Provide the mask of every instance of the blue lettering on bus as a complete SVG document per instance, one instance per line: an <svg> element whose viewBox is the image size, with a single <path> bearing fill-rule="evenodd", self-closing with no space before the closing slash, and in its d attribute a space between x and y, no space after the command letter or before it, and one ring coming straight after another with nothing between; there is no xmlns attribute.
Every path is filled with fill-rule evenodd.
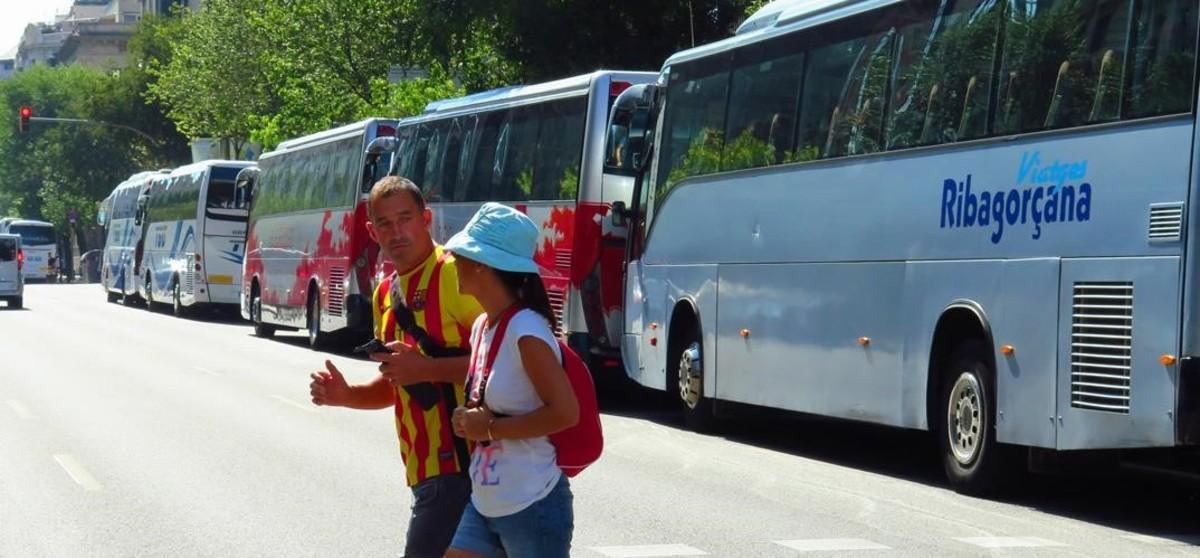
<svg viewBox="0 0 1200 558"><path fill-rule="evenodd" d="M940 228L948 229L979 227L991 229L990 241L996 245L1002 240L1006 228L1032 223L1031 239L1041 239L1044 224L1090 221L1093 186L1084 180L1087 174L1087 160L1064 162L1054 160L1048 164L1043 164L1040 151L1024 152L1017 173L1015 187L1007 190L985 191L976 194L973 190L972 175L968 174L963 181L948 177L943 181L940 217Z"/></svg>

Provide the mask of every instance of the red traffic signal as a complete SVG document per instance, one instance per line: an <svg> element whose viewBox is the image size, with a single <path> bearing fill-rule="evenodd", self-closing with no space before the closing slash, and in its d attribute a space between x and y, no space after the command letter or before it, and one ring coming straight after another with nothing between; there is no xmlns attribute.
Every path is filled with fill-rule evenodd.
<svg viewBox="0 0 1200 558"><path fill-rule="evenodd" d="M19 110L19 132L24 133L29 130L29 123L33 113L32 108L28 106L22 106Z"/></svg>

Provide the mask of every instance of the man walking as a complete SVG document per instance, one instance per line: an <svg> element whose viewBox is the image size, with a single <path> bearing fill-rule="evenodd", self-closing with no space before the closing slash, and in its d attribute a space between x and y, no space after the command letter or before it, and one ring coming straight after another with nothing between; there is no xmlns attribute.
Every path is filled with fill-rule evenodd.
<svg viewBox="0 0 1200 558"><path fill-rule="evenodd" d="M391 353L375 353L371 357L379 362L380 375L369 383L350 386L337 368L327 359L324 370L312 374L310 387L313 404L361 409L393 408L406 474L414 498L404 554L409 558L441 557L450 543L470 495L470 481L467 475L470 457L466 441L454 435L451 420L453 410L464 403L463 386L468 366L468 356L433 358L417 348L418 342L401 327L407 315L397 316L392 303L403 303L417 324L440 347L468 349L470 328L482 310L474 298L458 293L457 268L452 257L431 239L430 230L432 216L418 187L407 179L391 176L376 182L368 197L368 231L397 271L374 289L373 300L376 338L386 343Z"/></svg>

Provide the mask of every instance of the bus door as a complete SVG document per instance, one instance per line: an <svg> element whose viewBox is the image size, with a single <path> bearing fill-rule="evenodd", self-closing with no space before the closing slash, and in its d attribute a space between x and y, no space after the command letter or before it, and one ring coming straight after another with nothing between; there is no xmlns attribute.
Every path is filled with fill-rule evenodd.
<svg viewBox="0 0 1200 558"><path fill-rule="evenodd" d="M647 154L647 139L650 135L653 84L637 84L624 89L612 104L606 136L603 182L603 198L612 204L608 217L602 220L601 254L599 260L599 288L589 290L584 296L599 296L599 304L591 303L584 304L585 310L603 309L603 316L585 316L590 334L601 333L615 345L621 344L620 339L630 330L626 326L625 312L626 262L640 255L640 242L644 233L640 208L643 204L634 202L646 193L637 188L638 177ZM635 234L631 235L631 226Z"/></svg>
<svg viewBox="0 0 1200 558"><path fill-rule="evenodd" d="M601 257L601 276L615 275L620 278L620 289L608 296L618 296L616 320L619 329L613 338L620 339L621 350L627 374L632 378L646 385L640 378L647 370L653 371L657 368L645 359L654 357L653 351L644 350L651 341L665 343L666 339L655 339L665 330L645 324L647 298L642 290L641 271L641 258L647 232L650 184L646 180L651 170L648 163L652 158L653 137L656 124L658 89L655 84L639 84L626 89L615 101L607 135L605 173L606 189L609 180L632 179L630 202L614 201L604 232L624 241L619 259Z"/></svg>

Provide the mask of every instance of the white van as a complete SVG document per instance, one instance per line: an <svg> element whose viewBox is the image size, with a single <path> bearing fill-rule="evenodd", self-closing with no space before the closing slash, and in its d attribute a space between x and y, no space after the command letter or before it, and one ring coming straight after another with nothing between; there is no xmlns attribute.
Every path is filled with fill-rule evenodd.
<svg viewBox="0 0 1200 558"><path fill-rule="evenodd" d="M6 301L9 309L19 309L23 307L23 295L24 279L22 275L22 269L24 265L24 254L22 250L21 237L16 234L5 234L0 234L0 300Z"/></svg>

